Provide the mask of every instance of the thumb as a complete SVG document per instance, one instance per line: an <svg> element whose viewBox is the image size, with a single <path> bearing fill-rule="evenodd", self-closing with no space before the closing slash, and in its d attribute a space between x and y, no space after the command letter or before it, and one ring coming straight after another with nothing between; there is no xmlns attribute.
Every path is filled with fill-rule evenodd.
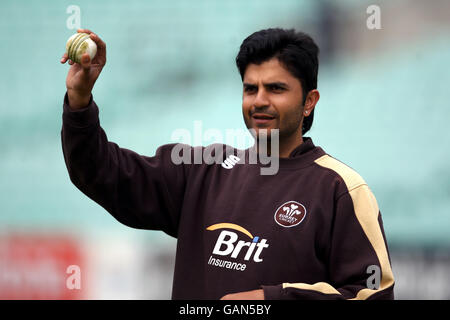
<svg viewBox="0 0 450 320"><path fill-rule="evenodd" d="M91 60L89 54L86 53L82 55L80 63L84 71L89 71L91 64Z"/></svg>

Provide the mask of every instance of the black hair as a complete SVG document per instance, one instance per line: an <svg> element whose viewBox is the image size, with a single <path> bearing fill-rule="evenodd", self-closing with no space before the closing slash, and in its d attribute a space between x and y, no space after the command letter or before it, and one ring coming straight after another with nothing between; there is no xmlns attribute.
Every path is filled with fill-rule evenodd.
<svg viewBox="0 0 450 320"><path fill-rule="evenodd" d="M236 58L236 63L242 79L243 80L246 69L249 64L260 64L273 58L277 58L293 76L300 80L303 90L303 106L308 92L317 88L317 80L319 61L318 62L319 49L313 39L307 34L302 32L298 32L293 29L270 28L255 32L245 39L241 45L239 52ZM302 130L303 135L311 128L314 114L314 108L310 115L304 118Z"/></svg>

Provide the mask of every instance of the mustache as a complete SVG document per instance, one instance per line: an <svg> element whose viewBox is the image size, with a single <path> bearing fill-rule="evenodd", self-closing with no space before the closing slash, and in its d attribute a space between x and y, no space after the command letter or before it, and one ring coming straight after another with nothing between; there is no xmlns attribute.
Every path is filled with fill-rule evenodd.
<svg viewBox="0 0 450 320"><path fill-rule="evenodd" d="M272 111L266 110L269 108L260 108L256 109L257 108L250 110L250 117L257 113L261 114L265 114L270 116L273 117L277 117L277 113L276 113Z"/></svg>

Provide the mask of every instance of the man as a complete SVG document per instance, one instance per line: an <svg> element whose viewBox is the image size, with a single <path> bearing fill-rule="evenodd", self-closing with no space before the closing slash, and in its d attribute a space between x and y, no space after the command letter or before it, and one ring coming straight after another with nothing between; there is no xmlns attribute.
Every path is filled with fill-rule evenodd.
<svg viewBox="0 0 450 320"><path fill-rule="evenodd" d="M78 30L89 33L98 46L97 56L91 62L86 54L80 64L72 63L66 80L67 92L64 101L62 143L65 160L71 180L82 192L102 206L120 222L131 227L163 231L178 239L172 298L179 299L392 299L394 283L381 217L376 200L364 180L352 169L328 155L304 135L310 128L319 95L317 88L318 47L308 35L293 30L267 29L252 34L242 44L236 60L243 82L243 114L246 125L258 137L263 128L270 135L279 134L279 169L274 175L261 175L260 164L249 164L250 151L246 150L242 160L236 156L225 164L174 164L172 151L175 144L161 146L153 157L142 156L109 142L99 122L97 106L93 100L91 90L106 61L106 48L104 42L90 30ZM69 59L65 54L60 62L64 63ZM205 150L203 146L188 151ZM224 159L227 155L215 154Z"/></svg>

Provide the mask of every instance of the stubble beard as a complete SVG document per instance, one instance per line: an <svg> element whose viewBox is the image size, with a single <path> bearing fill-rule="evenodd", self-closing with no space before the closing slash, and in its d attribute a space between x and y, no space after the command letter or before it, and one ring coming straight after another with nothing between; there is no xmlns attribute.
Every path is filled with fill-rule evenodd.
<svg viewBox="0 0 450 320"><path fill-rule="evenodd" d="M293 111L285 115L283 121L279 118L277 119L278 123L277 128L255 128L251 127L251 119L244 117L244 121L251 134L255 139L255 146L258 150L258 153L265 152L269 155L271 154L271 150L279 154L281 146L292 141L293 137L299 135L298 130L302 130L301 126L302 126L304 104L299 104ZM271 135L271 130L277 130L276 138ZM275 139L273 147L272 144L272 140ZM264 150L259 150L261 146ZM271 149L275 147L277 151ZM300 132L300 138L302 133Z"/></svg>
<svg viewBox="0 0 450 320"><path fill-rule="evenodd" d="M279 123L277 128L272 128L274 129L278 129L279 133L279 137L280 143L284 140L288 139L297 133L300 127L301 131L302 119L303 119L302 115L304 106L305 105L301 104L290 113L285 115L282 123L279 117L278 119ZM267 138L270 142L271 132L272 129L266 128L253 128L250 124L251 120L244 117L244 121L246 125L247 129L249 129L253 137L258 141L259 137L258 133L260 129L266 129L267 133Z"/></svg>

